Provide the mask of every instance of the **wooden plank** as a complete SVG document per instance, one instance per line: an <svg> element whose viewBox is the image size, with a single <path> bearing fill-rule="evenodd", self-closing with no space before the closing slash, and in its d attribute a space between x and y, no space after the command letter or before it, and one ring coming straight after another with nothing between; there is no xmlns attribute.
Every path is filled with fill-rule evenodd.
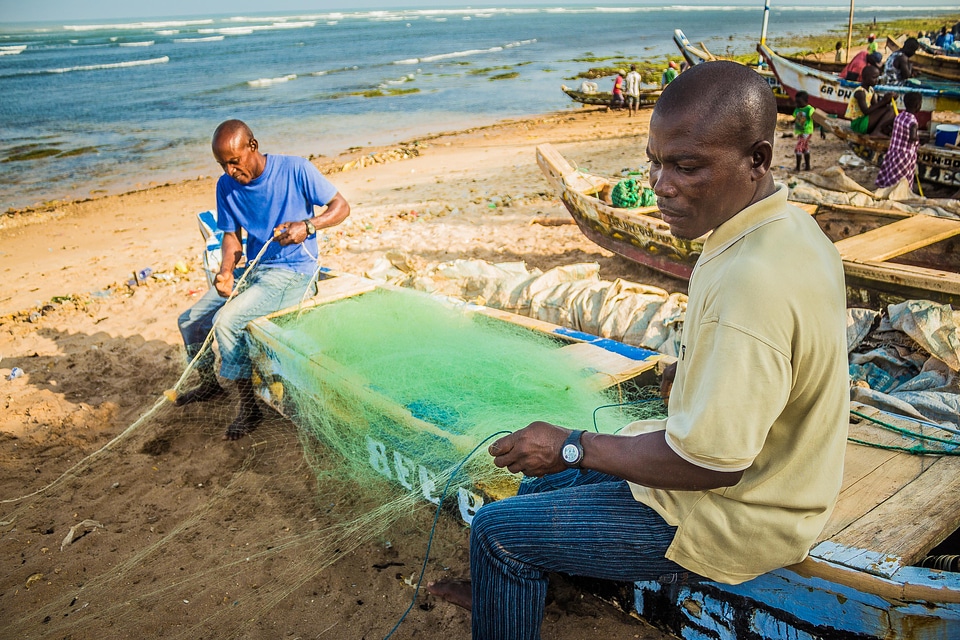
<svg viewBox="0 0 960 640"><path fill-rule="evenodd" d="M858 277L863 279L889 283L911 288L920 289L954 295L960 295L960 274L948 271L895 263L871 261L854 261L844 259L844 270L848 277Z"/></svg>
<svg viewBox="0 0 960 640"><path fill-rule="evenodd" d="M865 233L838 241L834 243L844 260L863 261L884 261L960 234L960 221L924 215L915 215Z"/></svg>
<svg viewBox="0 0 960 640"><path fill-rule="evenodd" d="M847 443L842 488L833 512L818 540L820 542L829 540L881 503L894 495L919 475L930 462L928 458L851 443ZM850 436L861 440L893 445L904 445L903 438L893 432L862 424L850 424Z"/></svg>
<svg viewBox="0 0 960 640"><path fill-rule="evenodd" d="M960 460L956 457L942 457L936 459L922 474L884 502L831 538L830 542L851 548L872 550L899 557L904 565L915 563L924 557L928 551L960 527Z"/></svg>

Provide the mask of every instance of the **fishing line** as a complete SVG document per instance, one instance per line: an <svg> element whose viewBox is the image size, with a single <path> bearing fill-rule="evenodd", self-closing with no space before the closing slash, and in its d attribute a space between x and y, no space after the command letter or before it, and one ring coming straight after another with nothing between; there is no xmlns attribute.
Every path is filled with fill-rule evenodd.
<svg viewBox="0 0 960 640"><path fill-rule="evenodd" d="M115 437L96 450L87 455L52 481L30 493L17 497L0 500L0 504L16 503L28 498L44 493L56 486L71 476L101 454L111 449L127 437L164 405L165 401L174 401L176 397L176 391L192 370L201 353L209 344L214 334L212 327L200 349L188 365L181 376L172 388L165 391L149 410ZM243 274L224 304L224 306L232 300L248 276L252 272L266 250L273 241L271 237L255 258L249 262Z"/></svg>
<svg viewBox="0 0 960 640"><path fill-rule="evenodd" d="M600 433L597 420L597 414L601 409L634 405L643 404L655 401L662 400L658 396L649 398L633 401L603 405L597 407L593 412L593 425L596 433ZM625 425L613 432L616 434L628 425Z"/></svg>
<svg viewBox="0 0 960 640"><path fill-rule="evenodd" d="M392 636L402 623L415 604L424 577L435 532L443 503L447 496L450 485L464 464L484 445L492 438L502 435L508 435L513 432L502 430L488 436L474 447L455 467L451 473L445 485L436 508L433 523L429 535L424 558L420 574L411 603L388 634L383 639L387 640Z"/></svg>
<svg viewBox="0 0 960 640"><path fill-rule="evenodd" d="M955 447L960 445L960 442L924 434L900 427L851 409L850 413L854 415L879 425L884 428L902 435ZM857 440L852 438L847 439L853 442L883 449L896 450L922 454L960 455L960 451L946 450L932 450L924 449L919 445L910 448L891 445L884 445ZM903 416L908 420L933 426L933 423L919 421ZM956 433L954 430L936 426L952 433Z"/></svg>

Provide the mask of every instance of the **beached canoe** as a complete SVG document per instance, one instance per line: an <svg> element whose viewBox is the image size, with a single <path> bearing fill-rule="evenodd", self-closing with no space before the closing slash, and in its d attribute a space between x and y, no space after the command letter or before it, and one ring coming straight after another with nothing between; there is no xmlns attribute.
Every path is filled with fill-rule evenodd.
<svg viewBox="0 0 960 640"><path fill-rule="evenodd" d="M956 82L960 82L960 56L937 53L922 46L910 59L913 68L925 75ZM894 52L902 48L906 36L895 38L887 36L886 47L889 51Z"/></svg>
<svg viewBox="0 0 960 640"><path fill-rule="evenodd" d="M894 449L917 439L885 430L862 418L853 416L850 437L890 448L847 443L840 500L807 560L735 586L709 582L672 583L584 581L585 587L683 638L802 638L810 640L930 640L960 637L960 575L949 559L958 553L955 532L960 521L960 457L920 456ZM323 354L311 353L285 328L314 309L342 303L384 288L373 281L329 272L318 284L318 294L304 305L255 320L248 327L256 388L263 399L298 425L305 443L320 436L309 423L309 413L296 410L303 402L344 419L334 439L355 441L355 450L369 452L364 461L374 474L417 496L427 505L440 503L445 484L437 453L447 450L453 460L469 451L473 441L465 442L461 432L391 399L344 365ZM567 349L598 379L624 388L657 380L652 367L662 356L608 340L604 341L527 318L467 305L463 311L556 337L558 349ZM519 478L503 471L503 483L477 485L468 467L447 492L448 510L469 523L483 504L514 494ZM857 412L915 432L918 425L858 405ZM374 429L365 422L371 416L383 416Z"/></svg>
<svg viewBox="0 0 960 640"><path fill-rule="evenodd" d="M688 65L693 66L703 62L723 59L710 52L703 43L699 43L699 47L692 45L680 29L675 29L673 39ZM792 113L796 106L791 95L784 90L774 73L767 69L752 67L770 86L777 101L778 111L784 113Z"/></svg>
<svg viewBox="0 0 960 640"><path fill-rule="evenodd" d="M928 143L919 146L917 154L917 167L919 178L925 182L960 188L960 150L936 146ZM815 112L815 121L827 131L846 141L855 154L879 167L889 146L889 139L872 137L856 133L851 130L848 121L838 118L829 118L822 112Z"/></svg>
<svg viewBox="0 0 960 640"><path fill-rule="evenodd" d="M582 104L598 106L609 106L612 99L612 92L586 92L570 88L565 85L561 85L561 89L565 93L573 100ZM640 92L640 106L651 106L655 104L661 93L660 89L642 89Z"/></svg>
<svg viewBox="0 0 960 640"><path fill-rule="evenodd" d="M836 245L843 259L846 276L848 305L875 308L909 299L924 299L960 306L960 221L890 210L823 204L812 208L802 204L815 218L823 231ZM703 239L687 240L674 237L655 207L626 209L612 207L597 196L611 183L605 178L576 170L550 143L537 146L537 161L547 179L559 193L565 206L585 236L598 245L636 262L677 278L688 279L702 251Z"/></svg>
<svg viewBox="0 0 960 640"><path fill-rule="evenodd" d="M784 90L792 97L801 89L809 94L809 104L829 114L840 116L844 116L849 100L860 84L841 79L835 75L827 73L787 60L762 43L757 48L759 53L777 77ZM909 92L921 93L922 105L917 117L920 126L925 127L930 123L932 111L953 111L960 110L960 89L949 89L904 85L878 85L875 90L879 93L891 92L897 95L899 105L902 109L902 94Z"/></svg>

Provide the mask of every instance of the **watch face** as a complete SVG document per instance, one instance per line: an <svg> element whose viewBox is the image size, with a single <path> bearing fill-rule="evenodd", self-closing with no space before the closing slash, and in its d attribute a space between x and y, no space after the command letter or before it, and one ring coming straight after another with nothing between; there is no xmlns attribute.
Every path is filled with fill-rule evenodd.
<svg viewBox="0 0 960 640"><path fill-rule="evenodd" d="M573 444L566 444L562 449L561 454L564 461L571 464L577 462L579 458L579 451L577 447Z"/></svg>

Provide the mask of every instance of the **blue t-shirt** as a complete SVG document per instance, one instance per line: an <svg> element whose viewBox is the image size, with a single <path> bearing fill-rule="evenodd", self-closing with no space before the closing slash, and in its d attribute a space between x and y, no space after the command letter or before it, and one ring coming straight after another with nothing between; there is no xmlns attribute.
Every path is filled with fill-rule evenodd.
<svg viewBox="0 0 960 640"><path fill-rule="evenodd" d="M275 227L284 222L292 222L314 217L313 206L325 206L337 193L337 189L306 159L294 156L266 154L266 165L262 174L245 186L226 174L221 175L217 184L217 228L225 232L235 232L242 227L248 234L246 252L249 260L253 260L272 237ZM259 261L260 265L284 268L302 273L313 274L318 253L316 236L309 236L303 243L282 246L278 243L271 244Z"/></svg>

